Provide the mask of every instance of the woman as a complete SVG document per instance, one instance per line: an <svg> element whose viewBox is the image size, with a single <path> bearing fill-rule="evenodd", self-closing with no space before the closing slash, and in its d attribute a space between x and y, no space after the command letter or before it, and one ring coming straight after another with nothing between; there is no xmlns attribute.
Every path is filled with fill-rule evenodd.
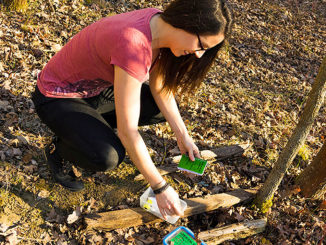
<svg viewBox="0 0 326 245"><path fill-rule="evenodd" d="M217 53L222 46L230 31L231 19L230 11L223 0L175 0L162 12L156 9L146 9L134 11L105 18L87 27L71 39L48 63L39 75L36 89L32 97L39 117L57 136L52 149L47 150L47 161L54 179L63 186L73 191L82 190L83 184L72 176L63 174L62 167L63 158L85 169L96 171L104 171L114 168L124 160L126 150L134 164L150 184L156 195L158 205L163 216L176 214L181 215L178 193L164 181L153 163L143 140L138 131L138 126L168 121L175 134L180 152L188 154L191 160L199 156L199 150L188 133L180 115L174 95L179 87L185 92L197 88L216 57ZM149 85L143 83L149 78ZM117 136L113 129L117 128Z"/></svg>

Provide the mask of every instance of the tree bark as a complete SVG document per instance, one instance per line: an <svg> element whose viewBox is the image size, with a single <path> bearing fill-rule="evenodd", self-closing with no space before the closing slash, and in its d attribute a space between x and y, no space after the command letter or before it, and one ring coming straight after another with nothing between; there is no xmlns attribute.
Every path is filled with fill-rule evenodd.
<svg viewBox="0 0 326 245"><path fill-rule="evenodd" d="M17 11L21 11L23 12L27 9L28 5L28 4L27 0L4 0L5 5L9 8L9 10Z"/></svg>
<svg viewBox="0 0 326 245"><path fill-rule="evenodd" d="M230 225L214 229L201 232L198 234L198 238L205 242L208 245L216 245L228 240L236 240L248 237L259 233L264 231L267 223L266 219L260 219L256 220L246 221L239 223Z"/></svg>
<svg viewBox="0 0 326 245"><path fill-rule="evenodd" d="M307 167L304 170L298 177L296 183L300 186L301 192L303 196L315 199L324 199L324 195L326 194L326 142L325 142L315 158L313 160L311 164Z"/></svg>
<svg viewBox="0 0 326 245"><path fill-rule="evenodd" d="M259 209L263 212L265 212L269 209L272 204L271 199L272 201L275 191L276 191L288 168L297 154L297 153L307 136L318 113L320 108L323 104L326 90L326 56L323 60L317 76L315 81L310 92L302 115L293 133L279 157L267 179L264 185L258 194L254 202Z"/></svg>

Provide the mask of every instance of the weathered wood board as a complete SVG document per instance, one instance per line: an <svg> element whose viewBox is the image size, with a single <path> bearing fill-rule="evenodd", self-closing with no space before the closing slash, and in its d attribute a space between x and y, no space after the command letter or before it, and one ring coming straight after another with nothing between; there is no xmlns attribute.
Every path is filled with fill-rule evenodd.
<svg viewBox="0 0 326 245"><path fill-rule="evenodd" d="M120 228L124 228L146 224L156 223L164 221L156 217L143 209L139 207L140 208L135 208L119 210L88 215L84 218L88 229L94 229L108 231ZM257 193L258 189L238 189L230 192L212 195L207 196L199 198L194 198L186 199L187 204L187 208L184 213L184 217L185 217L205 212L217 209L221 207L229 207L239 203L246 200L250 199Z"/></svg>
<svg viewBox="0 0 326 245"><path fill-rule="evenodd" d="M198 233L198 237L208 245L216 245L228 240L235 240L245 238L259 233L264 231L267 223L267 219L258 219L256 220L252 220L226 226L205 231Z"/></svg>

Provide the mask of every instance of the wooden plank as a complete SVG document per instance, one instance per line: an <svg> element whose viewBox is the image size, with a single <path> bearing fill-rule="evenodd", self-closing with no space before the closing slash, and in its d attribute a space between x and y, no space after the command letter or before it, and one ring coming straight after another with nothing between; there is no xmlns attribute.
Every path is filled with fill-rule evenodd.
<svg viewBox="0 0 326 245"><path fill-rule="evenodd" d="M237 156L241 156L249 146L247 145L232 145L230 146L224 146L210 150L204 150L200 152L202 159L209 160L214 159L219 160L223 160L228 158ZM166 159L166 161L170 163L168 164L156 167L162 176L163 175L164 175L178 171L176 164L178 164L181 158L181 154L177 156L171 157ZM137 181L141 180L145 179L144 178L142 174L139 174L133 179Z"/></svg>
<svg viewBox="0 0 326 245"><path fill-rule="evenodd" d="M85 218L85 221L87 225L87 229L92 229L108 231L120 228L128 228L128 227L154 223L163 222L163 220L158 218L146 211L141 208L130 208L132 209L127 209L105 212L94 214L87 215ZM246 200L250 199L257 193L258 189L238 189L230 192L212 195L209 195L202 198L191 198L185 200L188 206L184 213L184 217L185 217L217 209L221 207L229 207L239 203Z"/></svg>
<svg viewBox="0 0 326 245"><path fill-rule="evenodd" d="M249 147L249 145L231 145L229 146L224 146L220 147L210 150L205 150L201 151L201 154L204 159L207 158L208 159L216 158L216 160L223 160L232 157L241 156Z"/></svg>
<svg viewBox="0 0 326 245"><path fill-rule="evenodd" d="M259 233L264 231L267 223L267 219L258 219L256 220L246 221L239 223L226 226L206 231L198 233L198 238L205 242L208 245L216 245L228 240L235 240L245 238Z"/></svg>
<svg viewBox="0 0 326 245"><path fill-rule="evenodd" d="M184 213L185 217L205 212L217 209L221 207L230 207L243 201L250 199L255 194L256 194L258 189L248 189L244 190L242 189L238 189L227 193L223 193L212 195L210 195L203 197L186 199L185 202L186 200L188 206Z"/></svg>

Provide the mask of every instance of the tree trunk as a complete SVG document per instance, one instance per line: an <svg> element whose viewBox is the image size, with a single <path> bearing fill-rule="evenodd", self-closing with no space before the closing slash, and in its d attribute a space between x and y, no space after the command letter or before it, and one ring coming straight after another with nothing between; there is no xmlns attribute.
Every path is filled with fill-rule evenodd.
<svg viewBox="0 0 326 245"><path fill-rule="evenodd" d="M28 3L27 0L4 0L5 5L10 9L8 10L19 11L24 12L27 8L28 7Z"/></svg>
<svg viewBox="0 0 326 245"><path fill-rule="evenodd" d="M324 195L326 194L326 141L315 158L313 160L311 164L307 167L304 170L298 177L296 183L300 186L301 192L303 196L316 199L324 199Z"/></svg>
<svg viewBox="0 0 326 245"><path fill-rule="evenodd" d="M264 185L258 194L254 202L257 207L262 211L260 212L266 212L271 207L274 194L277 189L287 170L290 165L295 157L300 147L303 143L307 136L309 132L321 106L323 104L326 90L326 56L323 60L317 76L315 81L310 92L303 112L298 124L295 129L293 133L279 157L267 179Z"/></svg>

